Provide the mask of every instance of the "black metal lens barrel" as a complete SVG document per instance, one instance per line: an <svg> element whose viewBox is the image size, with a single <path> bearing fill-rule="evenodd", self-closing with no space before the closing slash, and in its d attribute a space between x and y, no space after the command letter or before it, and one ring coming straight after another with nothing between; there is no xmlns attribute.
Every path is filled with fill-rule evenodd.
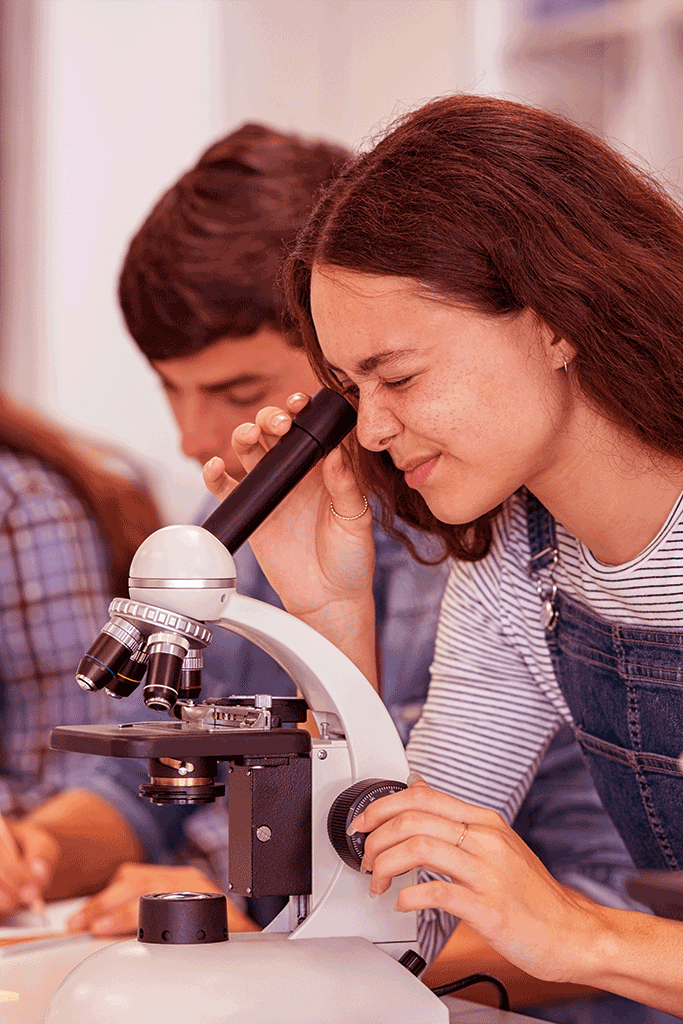
<svg viewBox="0 0 683 1024"><path fill-rule="evenodd" d="M99 690L114 682L118 671L129 659L132 653L138 650L143 640L142 635L133 624L120 617L115 617L107 622L88 651L81 659L77 669L76 678L80 688L91 692Z"/></svg>
<svg viewBox="0 0 683 1024"><path fill-rule="evenodd" d="M233 555L238 549L316 463L336 447L356 424L357 413L344 397L324 387L314 396L309 404L293 421L290 429L246 476L241 482L207 519L202 525L223 543Z"/></svg>
<svg viewBox="0 0 683 1024"><path fill-rule="evenodd" d="M147 679L143 692L144 703L153 710L168 711L176 702L181 679L183 662L189 650L189 642L183 637L174 633L159 632L150 636L147 645L148 656Z"/></svg>
<svg viewBox="0 0 683 1024"><path fill-rule="evenodd" d="M190 649L183 662L180 684L178 691L178 697L184 700L198 700L201 694L203 659L201 649Z"/></svg>

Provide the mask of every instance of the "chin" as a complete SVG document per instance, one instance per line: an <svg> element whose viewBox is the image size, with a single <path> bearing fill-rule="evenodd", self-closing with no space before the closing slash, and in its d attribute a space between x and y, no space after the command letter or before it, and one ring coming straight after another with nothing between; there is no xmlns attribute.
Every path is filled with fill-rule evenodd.
<svg viewBox="0 0 683 1024"><path fill-rule="evenodd" d="M507 497L481 495L469 497L465 495L459 500L442 496L423 493L423 497L430 510L439 521L447 525L467 525L496 508Z"/></svg>

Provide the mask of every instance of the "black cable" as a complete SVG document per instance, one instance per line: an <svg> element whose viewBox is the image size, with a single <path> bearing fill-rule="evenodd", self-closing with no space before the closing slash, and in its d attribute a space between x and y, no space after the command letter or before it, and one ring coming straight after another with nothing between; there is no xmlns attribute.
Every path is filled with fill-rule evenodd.
<svg viewBox="0 0 683 1024"><path fill-rule="evenodd" d="M472 985L482 982L486 982L492 984L497 990L499 994L499 1008L502 1010L510 1010L509 998L506 989L500 980L491 975L483 973L478 973L467 976L457 981L430 989L438 997L454 993Z"/></svg>

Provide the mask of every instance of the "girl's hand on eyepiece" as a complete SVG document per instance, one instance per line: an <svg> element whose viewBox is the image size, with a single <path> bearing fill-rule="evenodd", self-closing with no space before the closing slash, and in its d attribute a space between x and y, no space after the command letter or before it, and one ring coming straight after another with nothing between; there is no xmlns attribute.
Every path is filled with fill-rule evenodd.
<svg viewBox="0 0 683 1024"><path fill-rule="evenodd" d="M372 594L374 567L374 542L371 512L357 484L345 449L341 444L306 475L250 538L250 544L263 570L288 611L306 621L347 654L370 679L374 676L374 606ZM286 409L267 407L258 412L255 423L242 425L233 432L231 444L248 473L290 428L292 420L310 401L309 396L298 393L289 397ZM204 482L216 499L223 500L237 484L226 472L224 462L217 456L204 466Z"/></svg>
<svg viewBox="0 0 683 1024"><path fill-rule="evenodd" d="M243 423L232 433L232 445L246 471L251 471L269 449L273 447L290 428L293 418L310 402L310 396L297 392L288 399L286 410L275 407L266 407L258 412L255 423ZM323 461L323 481L328 492L328 500L336 513L337 522L358 522L367 506L365 497L361 492L353 475L344 447L341 445ZM223 501L238 483L227 474L222 458L215 456L204 465L203 476L206 487L219 501ZM367 528L365 523L361 526L343 527L352 533L363 532Z"/></svg>

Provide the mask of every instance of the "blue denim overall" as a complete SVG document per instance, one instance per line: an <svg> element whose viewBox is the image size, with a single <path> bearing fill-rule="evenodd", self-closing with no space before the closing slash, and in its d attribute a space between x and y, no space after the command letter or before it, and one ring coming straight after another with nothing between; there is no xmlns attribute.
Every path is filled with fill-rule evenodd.
<svg viewBox="0 0 683 1024"><path fill-rule="evenodd" d="M557 559L554 519L535 497L529 494L527 517L531 553L530 574L542 583L539 592L546 600L547 624L545 632L557 679L574 719L574 730L602 802L639 869L683 869L683 775L677 761L683 751L683 633L674 630L613 624L557 592L548 574ZM550 582L543 593L543 580Z"/></svg>

